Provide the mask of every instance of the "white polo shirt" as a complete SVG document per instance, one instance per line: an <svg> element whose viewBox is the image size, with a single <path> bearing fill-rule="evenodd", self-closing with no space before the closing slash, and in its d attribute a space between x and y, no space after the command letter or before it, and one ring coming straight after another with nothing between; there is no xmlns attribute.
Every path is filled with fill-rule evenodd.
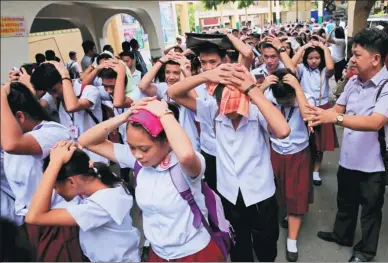
<svg viewBox="0 0 388 263"><path fill-rule="evenodd" d="M240 189L246 206L250 206L273 196L275 192L274 176L270 158L270 150L266 138L267 131L265 131L267 124L263 116L255 105L250 104L249 109L249 118L243 116L236 131L230 119L220 113L217 117L218 108L216 100L212 100L204 101L197 98L197 117L200 122L206 123L216 131L217 182L217 190L231 203L236 204L239 190Z"/></svg>
<svg viewBox="0 0 388 263"><path fill-rule="evenodd" d="M170 152L161 164L155 168L151 167L143 167L137 176L136 200L142 212L144 233L146 238L151 244L153 251L160 257L167 260L176 259L197 253L206 247L210 241L210 235L202 224L199 229L194 228L193 223L194 216L187 202L183 200L173 183L170 177L169 168L178 164L178 160L174 152ZM197 177L193 178L184 175L189 185L195 200L199 207L203 215L207 218L207 209L201 187L201 178L203 177L205 169L205 161L202 155L196 152L201 162L201 172ZM114 150L115 156L121 168L134 168L136 160L132 154L128 145L114 144Z"/></svg>
<svg viewBox="0 0 388 263"><path fill-rule="evenodd" d="M295 101L294 108L293 112L290 107L285 107L285 120L289 119L288 123L291 129L289 136L283 139L280 139L270 133L271 145L273 150L280 154L292 154L297 153L305 149L309 144L309 133L305 123L301 115L297 101ZM279 111L281 111L281 105L279 105L273 95L272 91L268 90L265 94L268 100L270 100ZM315 105L314 103L315 101L312 95L305 93L306 98L311 105ZM291 111L293 113L290 115Z"/></svg>
<svg viewBox="0 0 388 263"><path fill-rule="evenodd" d="M73 124L79 128L79 135L80 135L97 124L85 109L74 113L69 113L66 111L62 101L61 100L58 110L60 123L69 129L70 129ZM100 123L102 120L102 113L100 92L96 87L91 85L87 85L84 89L80 98L89 100L93 105L89 109L91 112L97 119ZM108 163L107 159L94 153L87 150L84 150L94 162L101 162ZM75 80L73 87L74 92L76 96L80 96L82 83ZM54 103L49 100L53 100L52 96L46 94L42 98L50 103Z"/></svg>
<svg viewBox="0 0 388 263"><path fill-rule="evenodd" d="M141 237L140 232L133 225L132 219L130 215L130 211L133 205L133 197L129 194L127 194L122 186L116 186L118 187L99 190L87 198L82 200L81 204L68 207L67 210L78 224L80 228L79 236L81 248L84 254L89 258L91 262L140 262L139 249Z"/></svg>
<svg viewBox="0 0 388 263"><path fill-rule="evenodd" d="M263 64L257 68L251 71L251 73L253 76L257 74L264 74L265 77L269 76L271 74L268 72L267 65L265 62L264 64ZM285 68L284 64L280 61L279 60L279 64L277 70L280 69Z"/></svg>
<svg viewBox="0 0 388 263"><path fill-rule="evenodd" d="M215 156L216 152L216 140L215 133L212 127L210 127L207 123L203 123L199 122L200 126L200 144L201 150L202 150L208 154L211 155ZM196 91L199 98L206 101L207 100L214 100L215 98L209 95L207 91L206 86L204 83L196 88ZM196 117L196 121L198 121L197 119Z"/></svg>
<svg viewBox="0 0 388 263"><path fill-rule="evenodd" d="M15 215L22 216L26 215L36 189L41 180L43 173L43 161L50 153L51 148L59 141L70 139L70 134L67 128L55 122L49 122L43 121L30 132L28 132L39 144L42 150L42 155L38 156L28 155L17 155L4 152L4 165L3 169L10 187L15 197L14 211ZM54 191L53 191L51 207L54 208L65 207L71 204L67 202Z"/></svg>
<svg viewBox="0 0 388 263"><path fill-rule="evenodd" d="M303 64L299 64L297 68L297 76L300 80L300 84L303 90L307 93L312 95L315 100L315 105L320 106L328 103L329 95L329 91L330 87L328 78L326 74L326 67L320 72L318 68L314 70L309 69ZM322 89L320 85L321 81L320 78L322 73ZM321 97L321 103L319 103L320 95Z"/></svg>

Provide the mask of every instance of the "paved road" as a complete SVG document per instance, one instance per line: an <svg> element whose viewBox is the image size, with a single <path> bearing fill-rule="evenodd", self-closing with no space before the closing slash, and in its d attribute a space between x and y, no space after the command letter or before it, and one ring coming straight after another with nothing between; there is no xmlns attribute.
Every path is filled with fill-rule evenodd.
<svg viewBox="0 0 388 263"><path fill-rule="evenodd" d="M310 206L310 210L304 219L298 242L299 258L298 262L343 262L348 261L352 252L352 248L346 247L342 247L336 244L323 241L316 236L317 231L321 230L328 231L332 230L336 212L336 205L337 183L336 174L338 166L339 154L339 148L336 152L326 153L324 157L321 173L321 177L323 181L322 185L314 188L314 203ZM386 203L383 208L383 221L380 234L378 253L373 261L379 262L388 261L388 188L385 194ZM287 236L287 230L281 229L278 245L279 251L277 261L282 262L286 261L285 254L285 244ZM360 222L358 224L355 240L355 244L361 239ZM338 137L342 139L343 128L337 129Z"/></svg>

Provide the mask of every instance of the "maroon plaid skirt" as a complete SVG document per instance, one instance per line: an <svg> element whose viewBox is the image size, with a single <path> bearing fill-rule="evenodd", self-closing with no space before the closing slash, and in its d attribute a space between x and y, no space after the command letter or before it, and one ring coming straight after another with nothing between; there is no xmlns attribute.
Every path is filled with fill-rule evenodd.
<svg viewBox="0 0 388 263"><path fill-rule="evenodd" d="M287 214L302 215L308 212L309 200L311 198L310 194L311 188L311 159L310 148L308 146L303 150L294 154L282 155L271 149L271 160L277 185L277 193L279 205L287 211Z"/></svg>
<svg viewBox="0 0 388 263"><path fill-rule="evenodd" d="M330 124L325 124L318 126L314 128L316 149L318 152L333 151L337 148L339 147L338 139L337 136L334 124L328 123ZM319 106L320 108L325 109L325 110L330 108L330 107L329 103Z"/></svg>
<svg viewBox="0 0 388 263"><path fill-rule="evenodd" d="M79 228L76 226L41 226L30 224L26 224L24 225L30 244L36 253L36 262L84 262L89 260L84 256L79 243Z"/></svg>

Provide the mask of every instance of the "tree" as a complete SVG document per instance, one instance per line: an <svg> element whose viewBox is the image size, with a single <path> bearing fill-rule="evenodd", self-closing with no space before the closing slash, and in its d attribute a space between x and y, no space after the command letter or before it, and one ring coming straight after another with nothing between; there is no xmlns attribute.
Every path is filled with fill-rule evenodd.
<svg viewBox="0 0 388 263"><path fill-rule="evenodd" d="M236 2L236 0L202 0L202 2L204 5L205 9L209 10L213 9L217 10L217 6L221 4L226 4L230 2ZM238 8L241 9L246 8L253 4L254 0L238 0Z"/></svg>

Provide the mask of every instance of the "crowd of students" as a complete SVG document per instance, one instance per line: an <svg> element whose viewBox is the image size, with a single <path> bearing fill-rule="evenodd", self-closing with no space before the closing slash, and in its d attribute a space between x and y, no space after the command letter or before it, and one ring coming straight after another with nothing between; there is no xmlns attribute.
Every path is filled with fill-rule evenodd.
<svg viewBox="0 0 388 263"><path fill-rule="evenodd" d="M353 72L335 105L329 103L330 77L340 80L346 64L343 29L335 28L329 32L312 31L302 25L265 27L261 35L235 30L227 34L187 34L186 42L167 49L162 57L154 59L152 68L147 69L136 41L124 42L117 58L111 46L105 46L102 53L96 55L96 46L90 40L83 43L85 54L79 66L75 52L69 52L70 61L65 65L52 54L36 54L37 63L24 65L9 72L9 79L1 86L1 216L12 222L7 233L14 242L7 246L16 253L4 253L3 260L64 261L165 262L220 262L229 260L252 262L255 254L258 261L276 261L280 225L288 229L286 256L288 261L295 262L298 258L298 237L303 218L313 200L313 186L323 184L319 174L324 152L338 148L335 125L345 127L338 172L338 210L333 232L317 232L320 239L352 247L360 204L362 208L361 219L362 239L355 247L350 261L370 261L376 254L382 215L386 178L384 129L387 123L388 72L384 63L387 54L388 34L380 29L363 29L354 37L348 71ZM130 214L135 199L140 209L145 243ZM109 167L115 163L120 167L120 174L115 174ZM25 235L29 245L16 240ZM10 223L2 218L2 227ZM207 184L214 193L209 195Z"/></svg>

